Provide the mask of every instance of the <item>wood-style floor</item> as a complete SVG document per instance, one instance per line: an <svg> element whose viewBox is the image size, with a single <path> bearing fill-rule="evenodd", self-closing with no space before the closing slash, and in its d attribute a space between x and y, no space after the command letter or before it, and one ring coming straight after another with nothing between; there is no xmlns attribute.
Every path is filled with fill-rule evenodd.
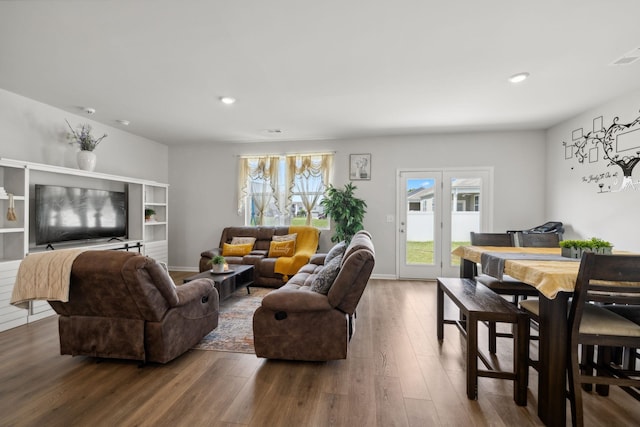
<svg viewBox="0 0 640 427"><path fill-rule="evenodd" d="M508 381L480 378L479 383L479 400L468 401L465 391L464 342L455 328L447 325L443 345L437 343L435 327L436 295L434 282L371 280L359 305L356 329L347 360L316 363L269 361L245 354L192 350L167 365L153 364L140 368L136 362L107 360L59 355L57 323L54 317L0 333L0 426L368 426L467 426L471 425L514 426L541 425L536 413L537 377L532 369L527 407L517 407L512 399L512 385ZM640 424L640 404L617 388L612 388L609 398L585 393L586 425L628 426ZM510 365L510 342L501 339L499 354L504 354L505 366Z"/></svg>

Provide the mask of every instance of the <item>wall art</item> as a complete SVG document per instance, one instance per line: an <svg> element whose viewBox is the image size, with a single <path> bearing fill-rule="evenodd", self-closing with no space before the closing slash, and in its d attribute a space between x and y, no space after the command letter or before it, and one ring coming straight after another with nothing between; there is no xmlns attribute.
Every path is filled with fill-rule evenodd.
<svg viewBox="0 0 640 427"><path fill-rule="evenodd" d="M603 116L593 119L592 130L585 134L583 128L575 129L572 133L572 143L563 142L565 160L577 159L579 164L588 164L607 163L603 166L612 168L598 173L582 176L582 182L596 185L599 193L614 192L631 189L640 189L640 180L634 181L632 175L634 168L640 161L640 116L631 122L624 124L619 123L619 117L614 118L612 124L605 128L603 122Z"/></svg>

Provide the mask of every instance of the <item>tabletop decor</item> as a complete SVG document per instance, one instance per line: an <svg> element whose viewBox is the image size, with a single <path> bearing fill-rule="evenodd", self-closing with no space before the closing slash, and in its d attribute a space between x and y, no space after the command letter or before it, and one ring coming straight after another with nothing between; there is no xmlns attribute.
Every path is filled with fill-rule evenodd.
<svg viewBox="0 0 640 427"><path fill-rule="evenodd" d="M222 255L216 255L209 261L211 265L211 271L215 273L221 273L225 271L226 260L225 259Z"/></svg>
<svg viewBox="0 0 640 427"><path fill-rule="evenodd" d="M92 127L88 124L82 124L77 131L73 129L67 120L65 120L71 132L67 137L75 144L79 144L80 150L77 154L77 161L80 169L88 171L93 171L95 167L97 158L93 152L102 140L108 136L106 132L102 137L96 138L91 135Z"/></svg>
<svg viewBox="0 0 640 427"><path fill-rule="evenodd" d="M564 240L560 242L562 257L574 258L581 259L583 252L593 252L601 254L611 254L613 245L610 242L594 237L588 240Z"/></svg>

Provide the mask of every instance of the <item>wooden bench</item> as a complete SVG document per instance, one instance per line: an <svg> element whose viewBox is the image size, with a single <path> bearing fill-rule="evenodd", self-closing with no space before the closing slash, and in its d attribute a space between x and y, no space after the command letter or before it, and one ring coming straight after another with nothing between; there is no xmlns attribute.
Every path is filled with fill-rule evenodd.
<svg viewBox="0 0 640 427"><path fill-rule="evenodd" d="M444 324L455 324L460 330L467 342L467 395L469 399L477 400L478 377L485 377L514 380L514 400L518 406L526 406L527 402L529 342L529 320L527 314L484 285L471 279L459 278L437 278L437 337L439 341L443 341L444 331ZM478 323L484 321L515 324L513 372L497 370L490 361L478 348ZM445 293L460 310L461 320L452 320L444 319L444 295ZM478 369L478 358L480 358L487 370Z"/></svg>

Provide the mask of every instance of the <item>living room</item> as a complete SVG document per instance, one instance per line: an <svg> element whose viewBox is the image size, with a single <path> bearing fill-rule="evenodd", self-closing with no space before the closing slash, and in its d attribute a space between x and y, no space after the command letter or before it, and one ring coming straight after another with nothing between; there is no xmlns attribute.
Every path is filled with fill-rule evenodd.
<svg viewBox="0 0 640 427"><path fill-rule="evenodd" d="M177 135L171 143L153 139L139 129L172 125L170 120L157 121L153 114L163 109L163 103L177 104L180 109L194 108L189 100L178 96L167 101L148 91L149 102L139 109L144 113L127 127L113 121L129 117L126 102L119 105L120 110L103 107L101 99L92 97L91 86L95 85L119 92L118 85L130 73L135 78L145 79L121 64L93 61L85 76L77 81L83 92L68 98L59 106L54 106L54 97L38 96L38 86L56 86L55 73L37 72L33 66L25 66L21 71L26 75L32 74L29 90L20 91L11 87L16 82L4 72L8 60L18 69L23 58L15 53L15 46L22 46L23 56L31 55L30 46L43 40L24 36L22 28L41 25L53 11L57 20L65 9L57 10L38 2L28 2L31 6L18 6L18 2L7 2L0 7L0 34L3 63L0 69L0 157L76 169L76 149L68 143L66 119L72 124L90 123L97 135L109 134L96 151L98 157L97 172L155 181L169 184L168 265L174 271L196 271L200 252L216 244L223 227L244 224L244 218L237 213L237 179L238 157L243 155L330 152L335 153L333 181L338 187L349 182L349 155L356 153L371 153L371 179L353 182L357 187L357 196L367 201L368 207L364 223L376 242L376 263L372 277L413 291L415 295L422 295L415 282L403 281L398 272L398 170L440 170L450 168L491 168L493 174L491 231L526 229L549 220L563 221L566 227L565 238L603 237L614 243L616 249L640 252L640 232L635 225L640 214L640 205L637 201L638 190L600 192L597 183L584 182L589 176L615 170L603 161L580 163L574 158L567 158L564 142L571 143L575 129L592 130L595 118L602 117L603 125L610 125L617 116L621 123L630 123L640 115L640 87L636 79L638 62L616 68L606 64L635 47L639 37L637 26L629 22L639 5L623 0L620 7L627 12L620 19L623 23L612 23L607 39L595 44L589 39L584 44L592 47L598 59L607 58L601 69L591 70L589 66L581 67L583 74L579 78L584 96L579 107L565 105L553 118L540 115L536 123L514 113L507 122L489 124L457 122L453 119L464 116L468 107L453 88L450 96L459 102L442 109L449 118L432 127L407 119L403 129L395 122L384 129L367 130L361 134L322 138L318 132L308 139L294 131L307 121L282 118L278 124L272 116L256 124L243 142L201 134L185 142ZM264 392L272 386L304 393L303 383L318 372L301 366L291 386L284 381L275 381L271 375L287 375L287 365L277 364L264 368L252 359L219 355L206 359L206 354L195 354L199 364L179 360L167 368L176 375L186 365L196 371L203 368L215 367L209 376L194 381L210 381L219 387L225 384L214 375L227 367L237 373L246 367L246 373L239 373L230 387L241 389L244 384L237 378L245 376L270 383L256 388ZM575 93L561 90L568 81L555 82L544 73L551 72L539 63L537 69L529 69L532 77L520 87L508 86L507 77L530 64L518 55L517 70L504 66L506 74L491 77L515 92L509 95L505 110L518 111L526 100L535 99L536 79L553 83L557 93L537 102L542 105L564 102ZM217 103L217 96L228 95L222 90L235 87L241 83L214 89L204 84L211 100L209 114L215 117L215 123L238 121L236 115L247 109L270 109L268 100L252 106L251 89L258 91L261 81L249 74L247 80L237 79L246 86L241 92L230 93L239 99L229 109ZM55 68L71 68L78 53L84 51L83 34L77 34L53 41L50 54L43 62L55 64ZM357 358L347 367L332 362L320 368L327 387L333 397L344 395L338 378L346 369L368 373L371 368ZM567 8L562 10L567 27L562 30L573 35L562 44L565 50L573 49L576 42L586 64L596 61L583 53L589 50L579 42L581 35ZM56 338L43 333L36 338L54 342L46 348L53 352L53 366L45 373L53 375L56 364L67 358L57 354ZM381 375L373 389L359 390L366 394L388 388L397 391L398 384ZM588 5L595 10L586 12L574 1L577 15L588 14L595 23L607 6ZM594 79L614 80L607 96L588 79L591 74ZM117 78L89 77L93 67L110 69ZM319 250L326 251L331 247L330 230L322 230ZM134 385L142 389L146 378L164 367L147 367L140 375L142 381ZM341 95L332 92L332 97L320 104L328 110L343 100ZM481 412L478 423L489 423L496 410L491 408L490 415L482 414L483 408L472 407L469 412ZM382 103L385 95L394 91L386 87L377 95L371 95L371 104ZM363 74L362 92L374 92L375 82L367 81ZM291 396L286 396L272 411L293 405ZM85 375L107 375L97 366L89 367ZM381 308L371 295L368 300L370 314ZM414 401L405 393L407 408L425 396L416 392ZM428 117L438 110L437 105L431 109L414 113L420 117ZM385 360L377 360L374 352L376 374L384 370ZM396 98L385 114L393 116L400 103ZM262 132L274 126L285 131L279 136ZM548 64L549 70L570 66L566 61ZM98 31L108 31L101 27L89 39L92 44L103 38ZM198 66L196 55L183 66L188 70ZM336 407L352 405L353 401L337 398ZM472 104L481 111L488 102L486 98ZM97 112L88 116L81 107L93 106ZM413 74L410 62L399 79ZM425 366L437 364L428 356L421 359ZM416 297L425 310L436 310L426 306L428 300ZM102 20L117 24L118 13ZM426 25L431 25L438 13L424 18ZM181 120L179 125L189 127L195 119ZM19 18L23 12L34 21L22 22ZM90 8L85 11L89 24L94 15ZM353 121L358 123L362 113L353 111ZM385 63L371 60L371 66L385 67ZM306 79L292 81L292 86L308 83ZM548 2L540 9L554 10L555 6ZM326 70L327 74L336 73L344 66L336 65L337 70ZM428 102L433 93L423 92L423 98ZM239 417L235 422L248 424L248 419ZM277 14L275 9L265 15L272 19ZM458 362L452 359L443 364L450 367ZM447 81L442 86L455 88L455 83ZM532 411L530 424L539 423ZM459 44L451 51L465 53ZM399 83L397 89L405 93L408 89ZM562 26L562 19L555 18L553 24ZM217 401L219 408L232 402ZM390 340L375 343L389 347ZM590 95L589 89L599 90L598 95ZM414 313L405 313L417 324ZM250 18L251 25L257 25L258 18ZM358 343L360 350L372 343ZM359 331L360 335L372 332L366 328ZM363 62L368 56L353 55ZM495 8L505 5L500 2L492 2ZM428 314L428 327L435 323ZM160 398L171 398L166 390ZM161 375L170 382L167 370ZM242 388L246 398L252 392ZM394 363L391 370L403 369ZM155 66L171 66L168 61ZM373 326L383 321L373 318ZM80 9L88 7L69 2ZM153 407L153 402L145 401L144 405ZM265 74L278 73L267 68ZM607 185L617 188L612 179ZM410 86L411 90L421 91L419 87ZM410 346L419 346L420 342L411 342ZM125 377L119 377L119 382L126 383ZM55 327L45 331L55 334ZM628 44L612 44L624 40ZM390 317L394 312L382 311ZM427 56L427 49L418 53ZM349 82L358 82L358 75ZM184 80L190 79L185 70ZM632 176L638 180L637 170ZM357 349L355 354L366 354ZM265 79L265 85L274 81ZM236 407L235 415L242 412Z"/></svg>

